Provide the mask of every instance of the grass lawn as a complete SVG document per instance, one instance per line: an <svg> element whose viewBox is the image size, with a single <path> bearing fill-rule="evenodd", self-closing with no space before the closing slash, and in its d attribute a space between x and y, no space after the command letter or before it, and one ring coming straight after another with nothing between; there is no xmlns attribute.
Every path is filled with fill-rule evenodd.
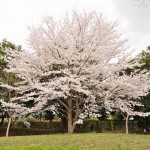
<svg viewBox="0 0 150 150"><path fill-rule="evenodd" d="M144 135L128 134L130 135L122 134L115 134L109 133L111 134L105 133L87 133L83 134L58 134L29 136L17 136L11 137L5 138L7 137L0 137L0 150L34 150L84 150L89 150L87 149L96 150L150 150L150 135Z"/></svg>

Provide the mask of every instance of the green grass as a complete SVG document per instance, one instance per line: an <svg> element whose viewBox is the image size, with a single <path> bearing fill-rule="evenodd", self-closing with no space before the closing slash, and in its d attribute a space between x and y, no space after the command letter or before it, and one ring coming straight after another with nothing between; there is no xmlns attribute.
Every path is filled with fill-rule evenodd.
<svg viewBox="0 0 150 150"><path fill-rule="evenodd" d="M89 150L87 149L96 150L150 150L150 135L144 135L128 134L130 135L122 134L118 134L98 133L86 133L84 134L57 134L45 135L31 136L27 136L7 137L9 138L4 137L0 137L0 150Z"/></svg>

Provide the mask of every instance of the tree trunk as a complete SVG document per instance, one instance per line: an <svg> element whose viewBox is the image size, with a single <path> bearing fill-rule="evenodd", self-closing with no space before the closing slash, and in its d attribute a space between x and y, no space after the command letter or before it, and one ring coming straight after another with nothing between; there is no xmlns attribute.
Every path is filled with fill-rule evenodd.
<svg viewBox="0 0 150 150"><path fill-rule="evenodd" d="M125 119L125 123L126 133L127 135L129 133L128 124L129 116L128 113Z"/></svg>
<svg viewBox="0 0 150 150"><path fill-rule="evenodd" d="M73 124L72 115L72 111L70 110L68 110L68 133L73 133Z"/></svg>
<svg viewBox="0 0 150 150"><path fill-rule="evenodd" d="M11 115L9 115L7 128L6 133L6 137L8 137L10 128L11 122Z"/></svg>
<svg viewBox="0 0 150 150"><path fill-rule="evenodd" d="M68 119L68 133L73 133L74 131L72 123L72 120L70 119Z"/></svg>
<svg viewBox="0 0 150 150"><path fill-rule="evenodd" d="M72 99L70 96L68 99L68 107L69 105L68 110L68 133L73 133L74 132L73 125L72 111Z"/></svg>

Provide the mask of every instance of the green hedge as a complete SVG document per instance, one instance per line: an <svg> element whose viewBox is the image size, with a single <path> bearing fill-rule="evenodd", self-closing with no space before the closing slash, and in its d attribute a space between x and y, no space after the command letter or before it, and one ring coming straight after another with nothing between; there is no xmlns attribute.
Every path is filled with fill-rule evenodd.
<svg viewBox="0 0 150 150"><path fill-rule="evenodd" d="M39 129L44 129L45 130L46 129L53 132L53 131L56 132L62 132L63 127L62 126L62 122L55 122L41 121L32 121L31 123L30 121L30 126L31 124L30 128ZM26 126L22 123L24 122L16 122L18 123L14 126L19 127L21 128Z"/></svg>
<svg viewBox="0 0 150 150"><path fill-rule="evenodd" d="M91 131L99 132L103 132L119 130L125 130L125 121L108 121L90 120L85 120L84 119L83 124L77 124L75 130L75 132L81 133L88 132L93 132ZM64 132L63 123L60 121L55 121L51 122L45 121L32 121L30 122L31 126L30 128L35 129L47 130L53 133L62 133ZM139 131L143 131L144 130L140 127L139 127L137 122L135 121L129 121L129 130ZM21 128L25 128L25 124L24 126L23 122L16 122L14 126L13 127ZM150 131L150 125L147 125L147 131ZM7 122L5 122L4 126L8 125L7 124Z"/></svg>

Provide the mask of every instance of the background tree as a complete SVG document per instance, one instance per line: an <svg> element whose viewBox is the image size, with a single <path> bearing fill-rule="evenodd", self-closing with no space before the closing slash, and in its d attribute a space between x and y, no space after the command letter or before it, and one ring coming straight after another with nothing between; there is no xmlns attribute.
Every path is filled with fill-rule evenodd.
<svg viewBox="0 0 150 150"><path fill-rule="evenodd" d="M150 115L150 111L146 112L139 110L138 111L134 108L138 107L143 106L140 102L140 97L146 95L149 89L149 73L144 71L145 72L140 71L136 69L137 70L135 70L129 74L125 71L120 74L120 72L116 72L116 76L119 76L117 77L113 76L112 78L106 79L109 81L105 83L105 90L103 91L104 95L106 109L109 111L114 111L115 108L120 109L125 120L126 133L128 133L128 123L129 117L134 116L148 116ZM131 63L131 68L135 68L137 66L133 67Z"/></svg>
<svg viewBox="0 0 150 150"><path fill-rule="evenodd" d="M45 111L45 115L43 116L45 116L45 120L49 120L50 122L54 119L55 115L53 111Z"/></svg>
<svg viewBox="0 0 150 150"><path fill-rule="evenodd" d="M21 46L17 45L13 44L15 43L10 42L5 39L4 38L0 44L0 83L6 83L10 85L12 85L19 80L17 79L19 78L16 78L15 74L11 73L7 73L5 70L7 65L6 61L3 59L8 56L6 50L6 49L9 50L7 49L16 50L21 50ZM6 88L2 87L0 87L0 99L2 99L7 102L10 100L11 95L14 95L14 92L12 92ZM1 103L0 104L1 120L0 126L1 124L2 126L4 119L5 118L9 116L7 111L4 111L4 110Z"/></svg>
<svg viewBox="0 0 150 150"><path fill-rule="evenodd" d="M147 49L142 51L142 52L134 59L140 63L140 66L135 67L141 70L147 70L149 73L150 69L150 46L148 46ZM137 116L133 118L137 121L138 126L142 129L146 129L147 131L149 130L150 120L150 116L145 117L141 117ZM145 105L141 108L141 111L150 112L150 94L148 91L148 94L144 96L141 96L141 101L140 99L141 104ZM136 108L139 110L140 110L140 108Z"/></svg>
<svg viewBox="0 0 150 150"><path fill-rule="evenodd" d="M143 6L148 5L149 1L150 0L133 0L137 2L139 6Z"/></svg>
<svg viewBox="0 0 150 150"><path fill-rule="evenodd" d="M16 83L21 81L15 74L10 72L6 72L5 70L7 67L7 63L5 60L6 57L11 57L8 53L9 49L11 51L21 51L21 46L17 45L14 44L10 42L5 39L4 38L0 44L0 104L1 120L1 126L3 123L5 118L8 118L8 124L6 134L7 137L9 134L9 130L11 125L14 119L14 121L19 118L25 114L24 111L28 109L16 104L14 104L10 102L12 97L13 97L16 95L15 90L12 89L4 86L1 86L2 84L6 84L13 85Z"/></svg>

